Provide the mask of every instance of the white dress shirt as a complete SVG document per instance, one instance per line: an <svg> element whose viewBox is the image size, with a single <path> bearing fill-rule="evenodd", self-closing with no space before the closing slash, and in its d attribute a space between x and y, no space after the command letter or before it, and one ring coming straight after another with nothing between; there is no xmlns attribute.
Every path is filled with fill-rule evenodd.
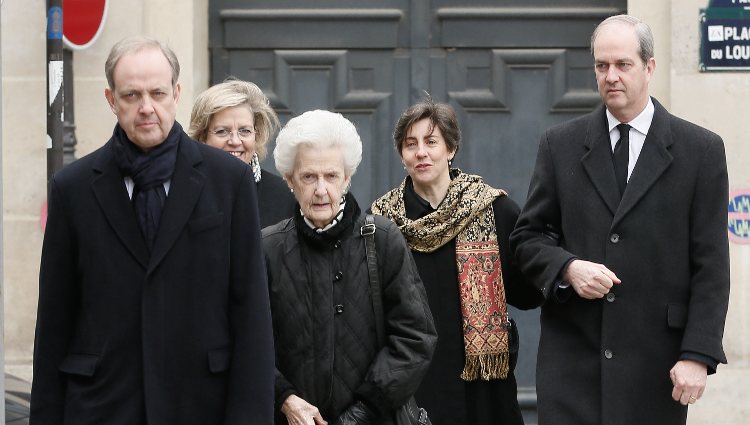
<svg viewBox="0 0 750 425"><path fill-rule="evenodd" d="M627 178L628 182L640 154L653 119L655 108L650 96L647 105L641 113L635 118L629 122L625 123L631 126L629 134L629 156ZM616 126L621 123L607 109L606 113L611 146L613 153L616 144L620 137L619 131Z"/></svg>
<svg viewBox="0 0 750 425"><path fill-rule="evenodd" d="M134 189L134 182L130 176L125 176L124 179L129 198L132 200L133 191ZM163 183L166 194L168 195L171 184L171 180L168 180Z"/></svg>

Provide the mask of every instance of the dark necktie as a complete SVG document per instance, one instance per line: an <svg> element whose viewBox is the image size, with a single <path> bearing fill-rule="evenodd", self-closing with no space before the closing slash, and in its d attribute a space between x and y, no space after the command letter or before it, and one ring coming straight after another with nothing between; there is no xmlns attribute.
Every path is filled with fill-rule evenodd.
<svg viewBox="0 0 750 425"><path fill-rule="evenodd" d="M621 198L624 193L627 181L629 154L629 131L632 126L622 123L616 126L620 133L620 137L615 146L613 154L613 160L616 178Z"/></svg>

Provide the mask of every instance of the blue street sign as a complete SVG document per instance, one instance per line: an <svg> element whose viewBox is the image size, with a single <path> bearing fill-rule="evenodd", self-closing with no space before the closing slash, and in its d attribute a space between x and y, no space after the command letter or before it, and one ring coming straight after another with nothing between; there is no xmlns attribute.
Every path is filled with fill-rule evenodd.
<svg viewBox="0 0 750 425"><path fill-rule="evenodd" d="M700 67L701 71L750 71L750 9L740 8L712 8L701 10L701 34ZM750 0L741 0L749 3Z"/></svg>

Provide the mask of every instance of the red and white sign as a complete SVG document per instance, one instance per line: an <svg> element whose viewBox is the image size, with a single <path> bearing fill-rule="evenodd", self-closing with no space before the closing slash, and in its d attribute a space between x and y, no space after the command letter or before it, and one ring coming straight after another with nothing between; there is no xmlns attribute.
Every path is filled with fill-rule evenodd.
<svg viewBox="0 0 750 425"><path fill-rule="evenodd" d="M84 49L89 47L94 43L101 33L106 18L108 6L108 0L63 0L63 39L66 45L72 49Z"/></svg>

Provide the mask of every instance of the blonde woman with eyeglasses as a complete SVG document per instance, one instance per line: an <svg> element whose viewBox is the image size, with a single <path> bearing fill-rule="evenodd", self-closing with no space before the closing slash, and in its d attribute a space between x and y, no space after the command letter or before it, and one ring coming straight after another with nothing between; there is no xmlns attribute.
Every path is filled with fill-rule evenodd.
<svg viewBox="0 0 750 425"><path fill-rule="evenodd" d="M190 136L197 140L225 151L247 164L252 168L257 190L261 227L265 227L292 216L295 200L283 180L279 177L261 168L260 161L264 159L267 152L266 145L279 125L278 119L267 98L258 86L250 82L234 79L230 79L211 87L198 96L193 107L189 131Z"/></svg>

